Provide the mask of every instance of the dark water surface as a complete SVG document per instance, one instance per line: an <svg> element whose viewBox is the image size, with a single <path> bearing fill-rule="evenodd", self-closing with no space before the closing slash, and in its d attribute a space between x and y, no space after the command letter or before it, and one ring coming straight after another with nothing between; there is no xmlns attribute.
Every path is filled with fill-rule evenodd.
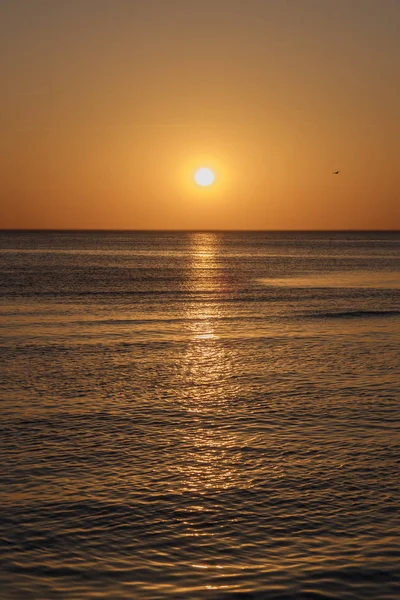
<svg viewBox="0 0 400 600"><path fill-rule="evenodd" d="M400 595L400 442L399 427L400 349L400 233L100 233L71 232L23 233L4 232L0 234L1 429L0 599L11 599L250 599L398 599Z"/></svg>

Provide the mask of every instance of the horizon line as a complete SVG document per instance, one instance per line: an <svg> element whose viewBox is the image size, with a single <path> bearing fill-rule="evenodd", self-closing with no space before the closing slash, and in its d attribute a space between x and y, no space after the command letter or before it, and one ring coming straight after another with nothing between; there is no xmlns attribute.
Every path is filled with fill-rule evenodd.
<svg viewBox="0 0 400 600"><path fill-rule="evenodd" d="M165 229L157 228L153 229L147 228L106 228L15 228L0 228L0 233L13 232L106 232L157 233L199 233L203 232L216 233L400 233L400 228L394 229L356 229L352 228L344 229L215 229L211 228L197 229Z"/></svg>

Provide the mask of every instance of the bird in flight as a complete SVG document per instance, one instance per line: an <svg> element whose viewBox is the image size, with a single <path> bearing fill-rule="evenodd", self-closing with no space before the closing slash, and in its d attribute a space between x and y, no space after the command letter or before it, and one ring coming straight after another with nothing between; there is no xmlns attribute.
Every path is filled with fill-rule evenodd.
<svg viewBox="0 0 400 600"><path fill-rule="evenodd" d="M338 171L334 171L333 174L338 175L340 172L340 170L336 170Z"/></svg>

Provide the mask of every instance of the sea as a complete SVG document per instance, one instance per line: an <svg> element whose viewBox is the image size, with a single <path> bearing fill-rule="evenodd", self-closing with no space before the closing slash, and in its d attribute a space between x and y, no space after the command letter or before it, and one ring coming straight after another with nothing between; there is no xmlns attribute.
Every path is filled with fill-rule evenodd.
<svg viewBox="0 0 400 600"><path fill-rule="evenodd" d="M237 599L296 600L394 600L400 597L400 232L208 232L4 231L0 233L0 358L1 362L0 439L0 600L217 600Z"/></svg>

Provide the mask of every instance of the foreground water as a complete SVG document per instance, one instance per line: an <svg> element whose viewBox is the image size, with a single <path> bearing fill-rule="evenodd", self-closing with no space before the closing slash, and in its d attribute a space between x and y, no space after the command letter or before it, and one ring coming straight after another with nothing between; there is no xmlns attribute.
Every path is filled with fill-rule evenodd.
<svg viewBox="0 0 400 600"><path fill-rule="evenodd" d="M0 599L242 599L394 599L400 597L399 449L400 234L392 233L50 233L0 233L0 309L2 396L1 436Z"/></svg>

